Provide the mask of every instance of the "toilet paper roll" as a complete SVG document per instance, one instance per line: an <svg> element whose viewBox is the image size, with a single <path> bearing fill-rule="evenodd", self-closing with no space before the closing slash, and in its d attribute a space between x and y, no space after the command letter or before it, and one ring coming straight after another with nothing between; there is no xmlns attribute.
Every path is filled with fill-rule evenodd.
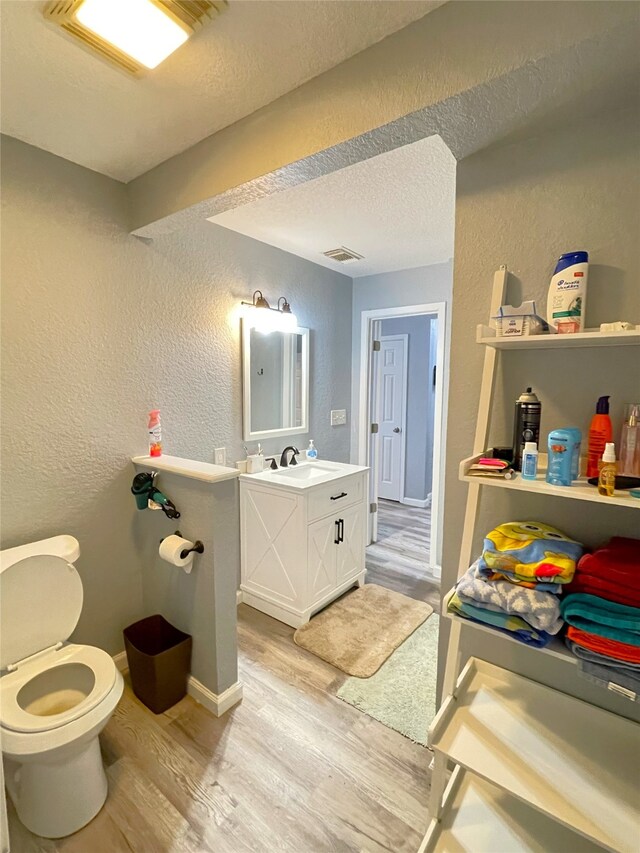
<svg viewBox="0 0 640 853"><path fill-rule="evenodd" d="M181 557L181 552L186 549L190 549L194 547L194 543L179 536L172 534L163 539L160 544L159 550L159 554L162 559L178 567L182 568L188 574L191 570L194 557L194 552L189 553L185 558Z"/></svg>

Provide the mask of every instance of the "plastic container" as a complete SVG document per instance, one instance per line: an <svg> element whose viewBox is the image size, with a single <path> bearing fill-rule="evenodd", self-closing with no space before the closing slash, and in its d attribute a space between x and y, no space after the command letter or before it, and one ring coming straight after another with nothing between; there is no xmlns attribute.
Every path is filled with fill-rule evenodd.
<svg viewBox="0 0 640 853"><path fill-rule="evenodd" d="M547 305L547 321L552 332L565 333L575 333L584 331L584 325L588 272L588 253L584 251L576 251L563 254L558 261L549 286Z"/></svg>
<svg viewBox="0 0 640 853"><path fill-rule="evenodd" d="M314 441L310 439L309 445L306 451L306 458L309 460L316 460L318 456L318 452L314 445Z"/></svg>
<svg viewBox="0 0 640 853"><path fill-rule="evenodd" d="M615 444L611 442L607 442L602 458L598 481L598 491L601 496L613 496L615 491L616 471L617 467L615 451Z"/></svg>
<svg viewBox="0 0 640 853"><path fill-rule="evenodd" d="M571 486L573 478L572 474L574 463L575 434L572 429L557 429L548 434L548 459L546 481L552 485L563 486Z"/></svg>
<svg viewBox="0 0 640 853"><path fill-rule="evenodd" d="M538 459L538 450L535 442L526 442L523 453L522 462L522 475L523 479L531 480L535 480L537 475Z"/></svg>
<svg viewBox="0 0 640 853"><path fill-rule="evenodd" d="M613 441L613 434L612 423L609 414L609 396L602 396L597 400L596 412L592 419L589 430L588 441L587 466L587 477L592 478L598 476L601 459L605 449L605 445Z"/></svg>
<svg viewBox="0 0 640 853"><path fill-rule="evenodd" d="M573 434L575 442L573 450L572 463L572 479L575 480L580 476L580 459L582 439L582 433L580 429L576 427L567 427L566 429Z"/></svg>
<svg viewBox="0 0 640 853"><path fill-rule="evenodd" d="M535 393L532 392L532 388L528 387L524 393L520 395L515 405L513 444L513 469L521 471L522 455L525 443L530 442L539 443L539 438L541 415L541 404Z"/></svg>
<svg viewBox="0 0 640 853"><path fill-rule="evenodd" d="M160 457L162 454L162 440L160 416L160 410L156 409L149 412L148 430L149 438L149 456L154 457Z"/></svg>
<svg viewBox="0 0 640 853"><path fill-rule="evenodd" d="M123 633L132 686L136 696L154 713L159 714L171 707L187 694L187 681L190 671L192 644L192 637L176 628L160 615L156 614L136 622L124 629Z"/></svg>

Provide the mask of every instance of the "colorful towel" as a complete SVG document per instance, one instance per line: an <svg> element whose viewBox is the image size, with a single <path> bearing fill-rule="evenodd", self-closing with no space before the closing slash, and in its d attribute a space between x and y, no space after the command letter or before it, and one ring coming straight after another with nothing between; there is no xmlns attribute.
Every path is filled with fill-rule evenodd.
<svg viewBox="0 0 640 853"><path fill-rule="evenodd" d="M489 533L485 539L483 554L480 560L480 569L484 577L499 575L514 582L566 584L572 580L577 562L585 551L581 544L569 538L559 530L539 522L511 522L500 525Z"/></svg>
<svg viewBox="0 0 640 853"><path fill-rule="evenodd" d="M475 606L461 601L455 591L449 600L447 607L448 611L469 620L488 625L528 645L538 647L544 647L551 641L551 635L543 631L536 630L520 617Z"/></svg>
<svg viewBox="0 0 640 853"><path fill-rule="evenodd" d="M564 587L565 593L582 593L597 596L607 600L633 607L640 608L640 590L634 590L629 587L621 585L615 582L610 582L608 579L581 573L578 566L572 582ZM640 577L640 567L637 573Z"/></svg>
<svg viewBox="0 0 640 853"><path fill-rule="evenodd" d="M506 581L497 580L492 582L485 579L479 571L478 566L479 561L476 561L457 584L456 591L461 602L473 605L479 605L486 609L519 616L535 629L556 635L564 624L560 616L560 609L558 597L549 593L512 584Z"/></svg>
<svg viewBox="0 0 640 853"><path fill-rule="evenodd" d="M600 598L596 596L579 593L574 593L563 598L561 604L561 612L564 619L571 625L589 633L634 646L640 647L640 609L620 604Z"/></svg>
<svg viewBox="0 0 640 853"><path fill-rule="evenodd" d="M594 634L589 633L570 625L567 630L567 639L585 648L616 660L633 663L640 664L640 648L634 645L616 641Z"/></svg>

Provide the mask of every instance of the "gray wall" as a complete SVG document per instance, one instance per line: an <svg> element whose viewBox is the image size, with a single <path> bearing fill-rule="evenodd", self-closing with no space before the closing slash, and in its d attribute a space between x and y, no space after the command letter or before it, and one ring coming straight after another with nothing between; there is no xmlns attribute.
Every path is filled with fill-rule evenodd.
<svg viewBox="0 0 640 853"><path fill-rule="evenodd" d="M433 445L433 409L429 406L432 398L431 389L430 342L431 320L426 314L413 317L404 317L384 320L381 325L382 336L408 334L407 375L407 395L405 473L404 497L425 501L431 490Z"/></svg>
<svg viewBox="0 0 640 853"><path fill-rule="evenodd" d="M122 648L121 627L145 614L142 591L142 562L134 534L135 509L129 489L133 472L130 456L147 452L146 413L155 405L162 410L165 453L212 462L214 447L227 446L229 461L241 458L241 385L238 305L258 287L273 299L286 294L302 325L311 328L311 433L322 456L349 461L349 427L329 427L329 409L350 406L350 374L343 369L351 357L351 279L206 222L188 230L150 242L128 235L125 186L11 138L3 137L2 152L2 404L2 548L61 533L75 534L83 550L78 565L84 584L85 606L73 639L117 652ZM282 449L282 440L264 442L268 452Z"/></svg>
<svg viewBox="0 0 640 853"><path fill-rule="evenodd" d="M588 285L587 326L624 318L640 324L640 290L637 273L637 215L640 184L637 117L628 113L614 113L476 154L458 164L456 236L447 456L443 590L449 589L455 582L467 486L457 481L457 463L472 451L484 350L474 343L476 324L487 320L493 272L504 262L513 273L508 301L519 302L521 297L540 299L545 306L547 287L560 252L583 248L590 252L590 275ZM598 395L611 394L616 439L619 433L622 402L640 397L640 365L637 348L603 348L504 353L499 366L490 440L510 443L513 401L524 386L532 384L543 403L541 435L556 427L575 423L586 431ZM484 489L479 517L477 549L482 535L502 520L535 519L549 522L589 545L596 545L614 534L638 536L638 511L549 497L535 497L501 489ZM639 716L638 707L580 679L569 665L469 629L464 629L465 653L473 653L625 715ZM446 624L444 619L439 663L444 663Z"/></svg>

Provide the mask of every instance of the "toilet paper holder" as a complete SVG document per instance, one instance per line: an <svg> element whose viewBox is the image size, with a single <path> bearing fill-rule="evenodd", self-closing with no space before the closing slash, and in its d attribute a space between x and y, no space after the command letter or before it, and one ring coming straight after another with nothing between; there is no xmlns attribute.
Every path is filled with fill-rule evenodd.
<svg viewBox="0 0 640 853"><path fill-rule="evenodd" d="M204 545L200 540L196 540L193 547L187 549L183 549L180 554L181 559L185 559L189 553L195 553L202 554L204 551ZM180 530L174 531L174 535L182 537ZM160 543L164 540L164 536L160 541Z"/></svg>

